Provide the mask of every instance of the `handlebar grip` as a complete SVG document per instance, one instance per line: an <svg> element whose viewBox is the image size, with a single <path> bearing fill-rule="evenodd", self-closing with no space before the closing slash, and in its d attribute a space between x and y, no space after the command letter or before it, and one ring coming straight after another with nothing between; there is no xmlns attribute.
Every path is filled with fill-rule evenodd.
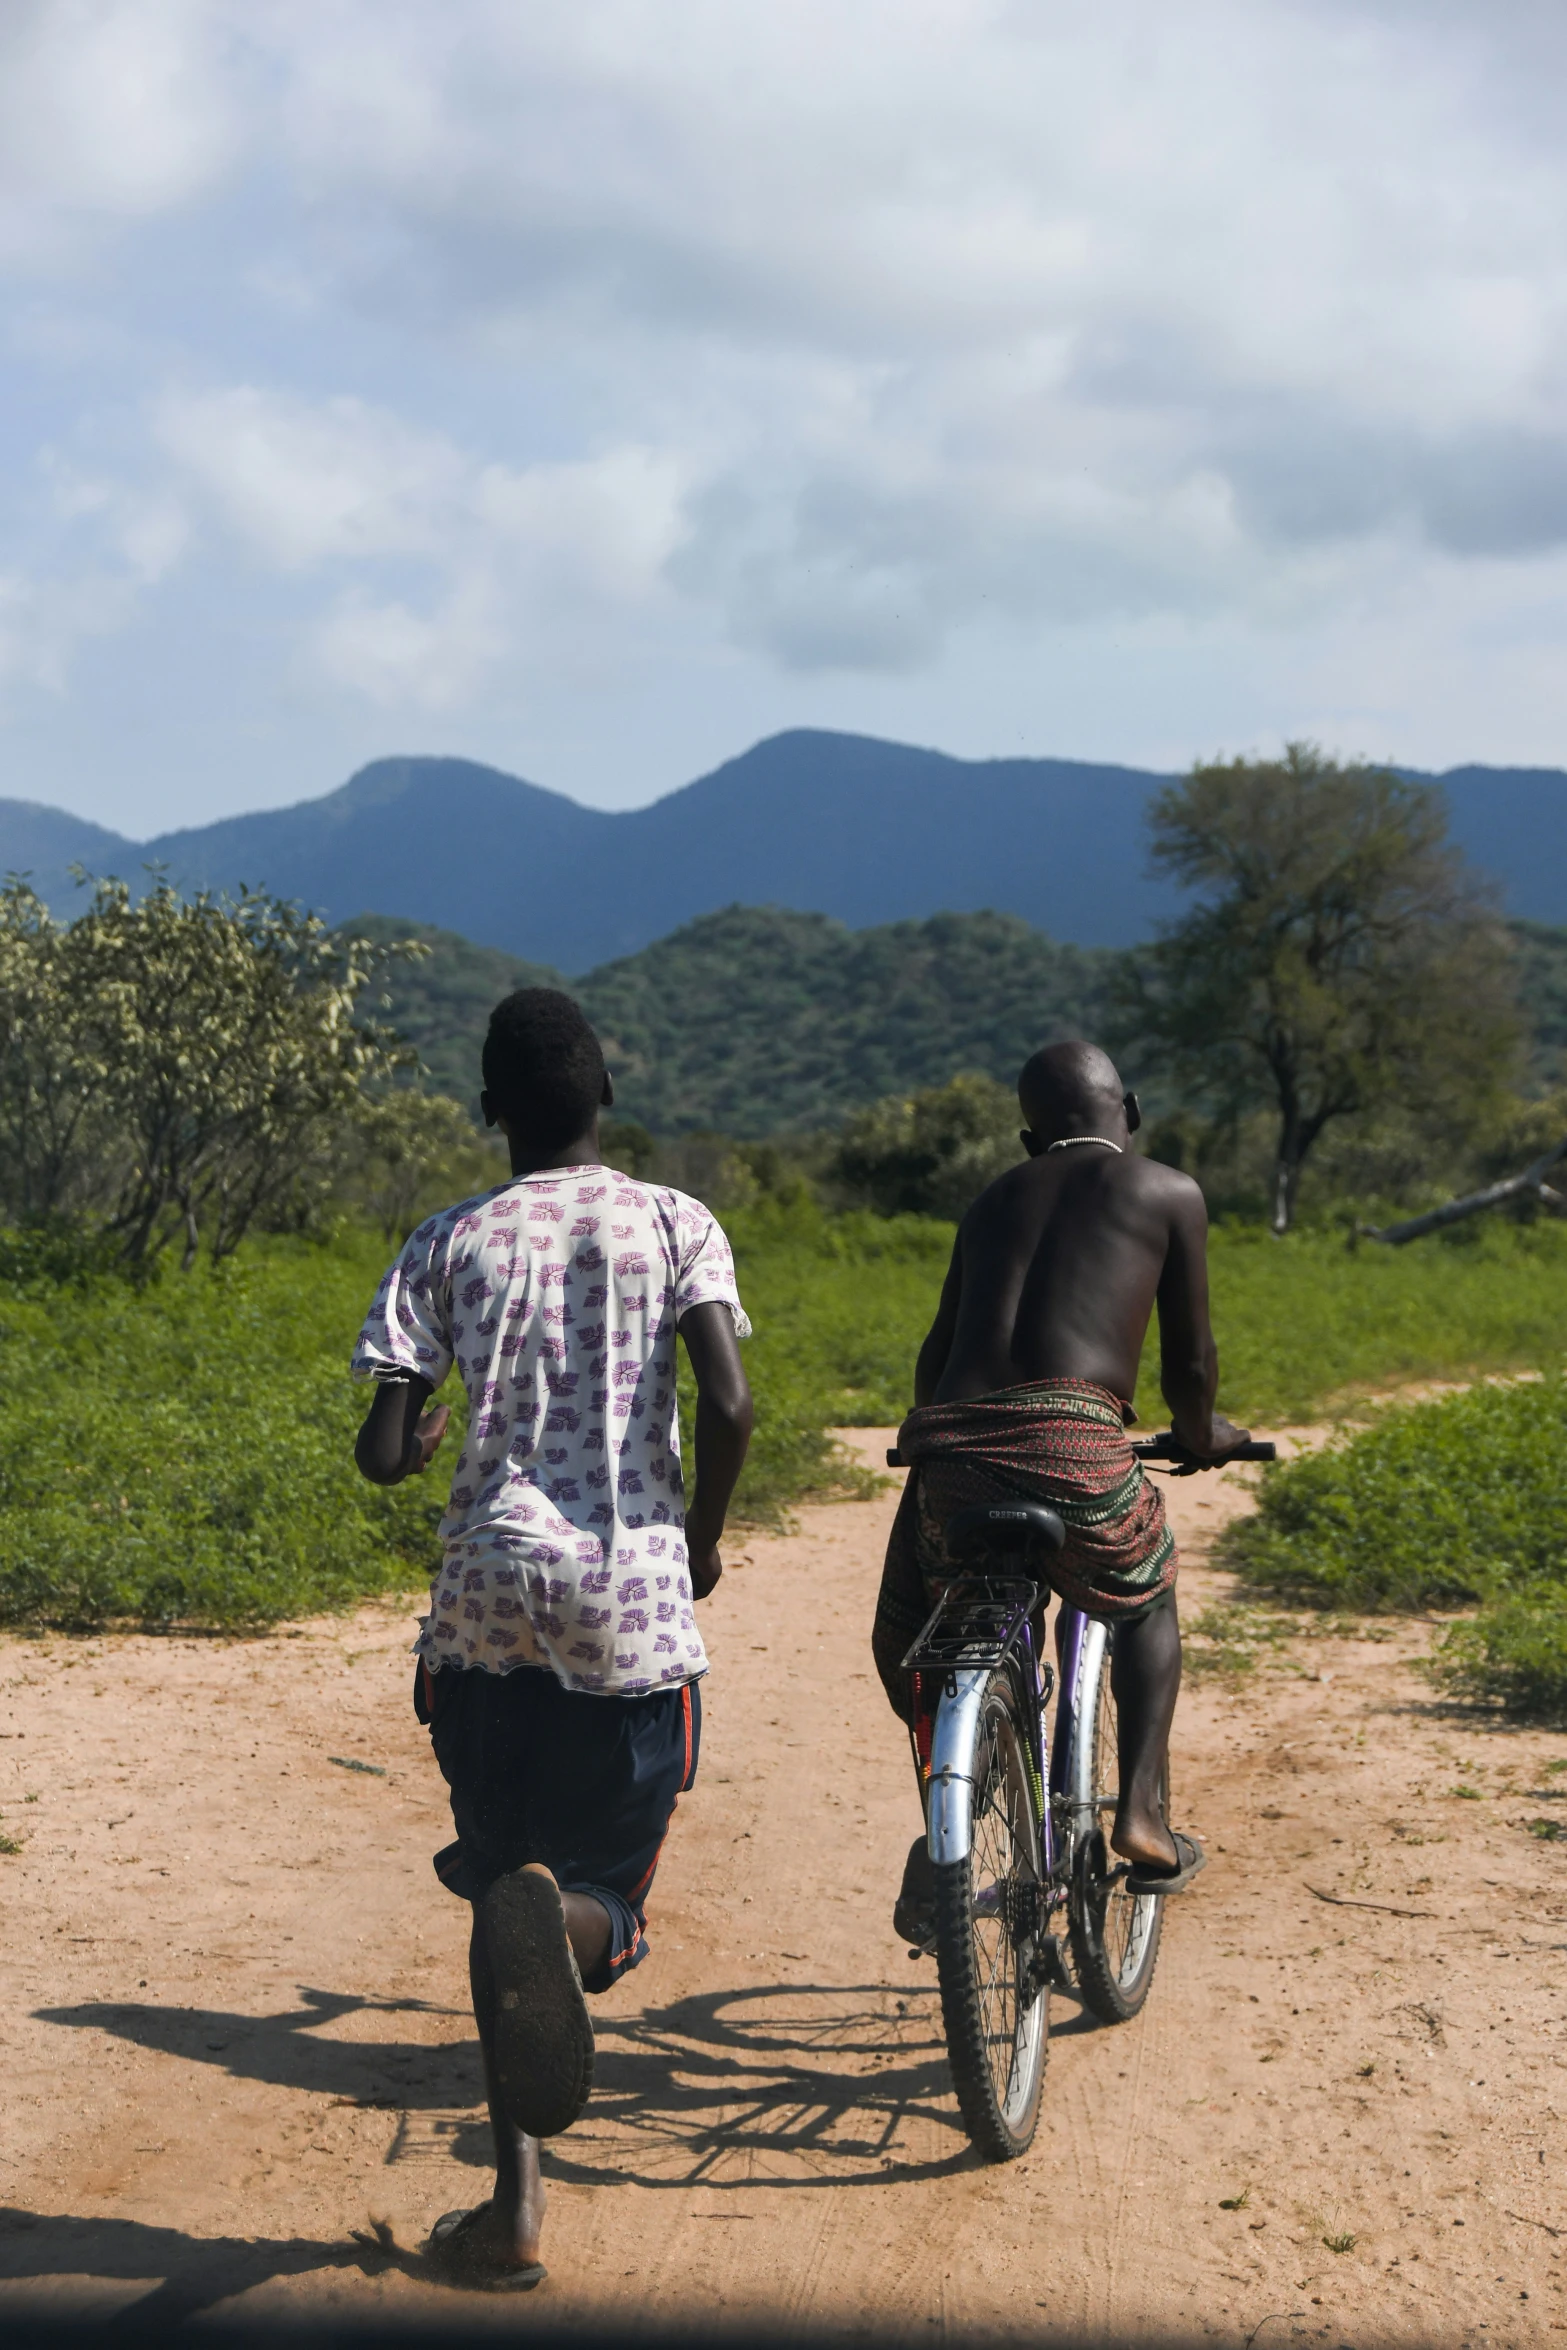
<svg viewBox="0 0 1567 2350"><path fill-rule="evenodd" d="M888 1449L886 1453L886 1463L889 1468L895 1468L904 1467L908 1465L897 1448L893 1447Z"/></svg>

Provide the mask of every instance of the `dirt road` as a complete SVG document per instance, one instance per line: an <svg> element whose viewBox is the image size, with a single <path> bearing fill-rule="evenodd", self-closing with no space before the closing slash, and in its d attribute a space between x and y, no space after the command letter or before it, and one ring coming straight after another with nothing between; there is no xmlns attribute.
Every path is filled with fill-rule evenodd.
<svg viewBox="0 0 1567 2350"><path fill-rule="evenodd" d="M1056 1997L1045 2125L1025 2161L987 2170L969 2155L944 2075L928 1964L912 1964L890 1929L890 1898L917 1813L903 1744L869 1668L866 1634L890 1501L808 1510L796 1538L750 1541L707 1613L713 1660L701 1781L676 1820L651 1911L653 1959L597 2007L600 2089L585 2120L550 2151L549 2281L526 2302L463 2297L463 2313L516 2329L632 2307L670 2321L741 2314L954 2330L1162 2333L1257 2341L1528 2343L1567 2331L1567 1848L1521 1823L1567 1818L1566 1739L1477 1728L1443 1711L1412 1666L1432 1632L1287 1640L1240 1679L1219 1664L1190 1680L1176 1731L1177 1818L1207 1836L1213 1865L1170 1910L1155 1990L1140 2021L1110 2031ZM377 1608L259 1642L11 1640L0 1646L0 1829L23 1849L0 1860L4 2132L0 2134L0 2297L146 2312L439 2314L454 2304L407 2256L437 2214L483 2193L487 2144L463 1973L466 1912L436 1886L428 1856L449 1834L440 1784L408 1704L407 1611ZM1237 1478L1177 1484L1189 1617L1223 1590L1199 1562L1208 1528L1245 1499ZM401 2251L374 2253L353 2238L382 2219Z"/></svg>

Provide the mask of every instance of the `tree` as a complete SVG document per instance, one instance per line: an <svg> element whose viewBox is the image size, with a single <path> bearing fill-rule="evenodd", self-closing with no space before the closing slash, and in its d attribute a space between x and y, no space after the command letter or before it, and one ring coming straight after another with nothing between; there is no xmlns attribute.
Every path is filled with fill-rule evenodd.
<svg viewBox="0 0 1567 2350"><path fill-rule="evenodd" d="M503 1147L479 1130L460 1101L401 1085L364 1096L338 1134L338 1164L330 1179L331 1203L374 1219L389 1241L402 1245L424 1216L459 1199L486 1192L505 1182L510 1168ZM312 1221L313 1200L300 1201L304 1221Z"/></svg>
<svg viewBox="0 0 1567 2350"><path fill-rule="evenodd" d="M1018 1137L1022 1121L1016 1095L990 1078L960 1074L941 1087L878 1102L847 1120L828 1175L849 1194L887 1215L903 1212L958 1218L979 1192L1024 1156Z"/></svg>
<svg viewBox="0 0 1567 2350"><path fill-rule="evenodd" d="M1149 812L1153 863L1202 898L1155 946L1131 960L1122 1002L1128 1028L1170 1058L1172 1073L1222 1116L1236 1117L1270 1097L1277 1114L1272 1225L1281 1234L1292 1223L1303 1162L1329 1122L1375 1107L1412 1107L1469 1122L1500 1098L1513 1071L1520 1037L1508 943L1486 891L1448 840L1441 792L1368 765L1342 765L1297 742L1277 761L1203 765L1156 795Z"/></svg>
<svg viewBox="0 0 1567 2350"><path fill-rule="evenodd" d="M389 1029L359 1017L359 1000L387 962L387 950L335 933L296 907L255 893L184 898L161 880L137 903L119 881L98 883L82 915L59 926L27 886L13 878L0 893L0 1137L8 1147L0 1194L14 1218L31 1222L91 1212L134 1268L149 1265L178 1236L187 1265L204 1241L215 1261L232 1252L253 1222L275 1215L333 1164L342 1127L359 1112L366 1089L414 1060Z"/></svg>
<svg viewBox="0 0 1567 2350"><path fill-rule="evenodd" d="M0 891L0 1203L14 1221L35 1227L72 1216L101 1192L101 1170L109 1142L110 1115L104 1096L105 1067L94 1029L94 1006L69 936L25 882L12 875Z"/></svg>

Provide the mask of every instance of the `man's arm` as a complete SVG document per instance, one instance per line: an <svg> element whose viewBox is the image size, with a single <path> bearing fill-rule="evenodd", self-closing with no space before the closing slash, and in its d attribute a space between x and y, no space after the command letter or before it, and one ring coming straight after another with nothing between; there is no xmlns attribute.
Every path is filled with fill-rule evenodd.
<svg viewBox="0 0 1567 2350"><path fill-rule="evenodd" d="M1201 1191L1190 1179L1176 1176L1168 1245L1157 1297L1160 1332L1162 1393L1170 1407L1173 1434L1198 1458L1212 1461L1246 1438L1246 1433L1212 1410L1218 1382L1218 1357L1210 1320L1206 1254L1207 1216Z"/></svg>
<svg viewBox="0 0 1567 2350"><path fill-rule="evenodd" d="M710 1594L723 1572L718 1547L729 1505L745 1459L753 1423L752 1401L738 1346L732 1314L727 1304L712 1301L691 1307L677 1324L695 1375L698 1396L694 1432L694 1487L686 1516L686 1542L693 1595L700 1599Z"/></svg>
<svg viewBox="0 0 1567 2350"><path fill-rule="evenodd" d="M434 1389L420 1374L378 1380L370 1407L356 1440L354 1457L361 1474L378 1485L391 1486L426 1469L444 1435L450 1416L450 1407L444 1405L425 1415L423 1408Z"/></svg>
<svg viewBox="0 0 1567 2350"><path fill-rule="evenodd" d="M914 1399L917 1407L930 1403L946 1366L955 1334L962 1287L962 1238L961 1230L955 1244L934 1321L919 1351L914 1373Z"/></svg>

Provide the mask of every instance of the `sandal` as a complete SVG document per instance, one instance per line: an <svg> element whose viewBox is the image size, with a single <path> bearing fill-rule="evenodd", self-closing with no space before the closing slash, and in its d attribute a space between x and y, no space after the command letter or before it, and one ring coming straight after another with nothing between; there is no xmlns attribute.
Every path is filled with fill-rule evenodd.
<svg viewBox="0 0 1567 2350"><path fill-rule="evenodd" d="M548 2271L538 2260L518 2266L490 2266L482 2263L468 2240L471 2231L491 2207L488 2203L467 2209L448 2212L436 2222L422 2250L425 2259L448 2282L473 2289L496 2292L529 2291L544 2281Z"/></svg>
<svg viewBox="0 0 1567 2350"><path fill-rule="evenodd" d="M537 2139L560 2134L578 2118L589 2100L596 2047L580 1976L567 1933L560 1891L551 1872L534 1862L495 1881L480 1904L496 1992L494 2050L497 2086L507 2117L515 2128Z"/></svg>
<svg viewBox="0 0 1567 2350"><path fill-rule="evenodd" d="M1129 1869L1123 1881L1125 1890L1134 1895L1168 1895L1185 1889L1207 1864L1207 1855L1194 1840L1183 1832L1170 1830L1179 1857L1174 1870L1159 1870L1140 1864Z"/></svg>

